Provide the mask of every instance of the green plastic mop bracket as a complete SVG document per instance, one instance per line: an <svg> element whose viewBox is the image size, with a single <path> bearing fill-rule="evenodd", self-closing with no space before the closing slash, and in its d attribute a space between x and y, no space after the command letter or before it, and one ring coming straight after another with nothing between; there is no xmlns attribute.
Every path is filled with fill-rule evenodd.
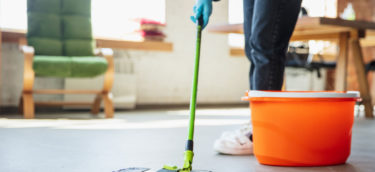
<svg viewBox="0 0 375 172"><path fill-rule="evenodd" d="M192 169L192 164L194 153L192 151L188 150L186 150L184 154L184 164L182 169L181 172L189 171L190 172Z"/></svg>
<svg viewBox="0 0 375 172"><path fill-rule="evenodd" d="M179 168L176 166L171 166L165 165L164 164L163 169L172 170L176 170Z"/></svg>

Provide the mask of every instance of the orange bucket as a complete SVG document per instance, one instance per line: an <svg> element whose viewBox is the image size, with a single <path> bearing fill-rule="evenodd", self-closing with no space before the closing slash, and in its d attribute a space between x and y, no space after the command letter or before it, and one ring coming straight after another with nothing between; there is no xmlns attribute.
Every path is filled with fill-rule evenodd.
<svg viewBox="0 0 375 172"><path fill-rule="evenodd" d="M354 114L354 107L359 96L358 92L298 92L264 91L249 91L243 100L250 101L252 123L253 125L253 135L254 153L259 163L267 165L286 166L318 166L342 164L345 163L350 154L352 130Z"/></svg>

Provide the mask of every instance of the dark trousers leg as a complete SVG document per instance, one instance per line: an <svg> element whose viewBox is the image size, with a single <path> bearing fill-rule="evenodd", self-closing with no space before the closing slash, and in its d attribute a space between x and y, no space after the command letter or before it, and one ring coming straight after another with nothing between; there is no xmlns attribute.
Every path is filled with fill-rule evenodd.
<svg viewBox="0 0 375 172"><path fill-rule="evenodd" d="M250 87L251 90L280 90L282 86L284 73L286 52L290 38L295 26L301 5L301 0L244 0L244 21L245 43L245 48L246 54L251 63L249 75Z"/></svg>
<svg viewBox="0 0 375 172"><path fill-rule="evenodd" d="M244 27L245 45L245 53L247 57L251 64L249 74L249 82L250 90L254 90L253 88L252 76L254 71L253 62L251 56L251 51L250 42L247 40L250 40L251 35L252 23L253 14L254 6L254 0L243 0L243 4L244 22Z"/></svg>

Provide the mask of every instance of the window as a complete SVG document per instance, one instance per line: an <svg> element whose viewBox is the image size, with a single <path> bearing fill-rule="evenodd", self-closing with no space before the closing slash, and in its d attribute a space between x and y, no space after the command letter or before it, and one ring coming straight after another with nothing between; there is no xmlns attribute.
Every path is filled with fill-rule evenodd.
<svg viewBox="0 0 375 172"><path fill-rule="evenodd" d="M131 33L139 28L139 25L133 20L141 18L145 18L157 21L165 24L165 0L92 0L92 16L93 32L95 36L102 37L112 38L129 39L137 39Z"/></svg>
<svg viewBox="0 0 375 172"><path fill-rule="evenodd" d="M92 0L92 18L93 32L96 37L101 37L121 39L131 39L131 33L140 28L135 19L144 18L150 19L161 23L165 23L165 0ZM27 30L27 21L26 6L27 0L0 0L0 27L3 28L23 30Z"/></svg>
<svg viewBox="0 0 375 172"><path fill-rule="evenodd" d="M27 28L27 19L26 12L27 6L26 4L27 0L0 0L0 27L3 28L11 29L24 30Z"/></svg>
<svg viewBox="0 0 375 172"><path fill-rule="evenodd" d="M244 23L243 22L243 0L232 0L230 1L229 2L228 12L229 14L228 19L230 24ZM229 38L228 41L230 46L233 47L244 47L244 38L243 34L229 34Z"/></svg>

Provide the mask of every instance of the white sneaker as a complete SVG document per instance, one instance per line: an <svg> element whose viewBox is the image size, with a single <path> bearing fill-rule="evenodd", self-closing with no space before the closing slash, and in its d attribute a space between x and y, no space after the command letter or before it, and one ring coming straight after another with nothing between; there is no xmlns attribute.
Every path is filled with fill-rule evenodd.
<svg viewBox="0 0 375 172"><path fill-rule="evenodd" d="M250 141L250 137L252 134L252 129L250 123L248 123L241 128L237 130L224 132L220 138L215 141L214 146L214 150L218 152L223 154L236 155L252 155L253 153L253 144L251 140Z"/></svg>

